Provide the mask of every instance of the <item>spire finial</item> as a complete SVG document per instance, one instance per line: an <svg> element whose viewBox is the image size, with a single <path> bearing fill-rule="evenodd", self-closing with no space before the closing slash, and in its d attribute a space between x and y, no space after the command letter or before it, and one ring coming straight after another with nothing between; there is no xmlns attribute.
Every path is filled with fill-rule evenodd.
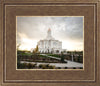
<svg viewBox="0 0 100 86"><path fill-rule="evenodd" d="M50 27L48 30L49 31L51 31Z"/></svg>

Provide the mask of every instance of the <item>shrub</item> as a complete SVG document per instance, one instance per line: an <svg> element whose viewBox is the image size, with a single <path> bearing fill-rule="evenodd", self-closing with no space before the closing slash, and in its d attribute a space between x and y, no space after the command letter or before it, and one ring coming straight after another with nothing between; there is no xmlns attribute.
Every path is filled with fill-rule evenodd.
<svg viewBox="0 0 100 86"><path fill-rule="evenodd" d="M21 66L22 70L24 68L26 68L27 64L28 63L22 63Z"/></svg>
<svg viewBox="0 0 100 86"><path fill-rule="evenodd" d="M61 69L61 67L58 67L58 69Z"/></svg>
<svg viewBox="0 0 100 86"><path fill-rule="evenodd" d="M50 67L49 66L49 64L46 64L46 68Z"/></svg>
<svg viewBox="0 0 100 86"><path fill-rule="evenodd" d="M46 69L46 65L44 64L40 64L39 67L43 69Z"/></svg>
<svg viewBox="0 0 100 86"><path fill-rule="evenodd" d="M36 67L37 64L33 64L33 67Z"/></svg>
<svg viewBox="0 0 100 86"><path fill-rule="evenodd" d="M73 67L73 69L76 69L76 67Z"/></svg>
<svg viewBox="0 0 100 86"><path fill-rule="evenodd" d="M68 69L68 67L65 67L65 69Z"/></svg>
<svg viewBox="0 0 100 86"><path fill-rule="evenodd" d="M37 64L26 63L22 63L18 62L17 64L17 68L20 69L27 69L25 68L31 69L37 66L35 65Z"/></svg>
<svg viewBox="0 0 100 86"><path fill-rule="evenodd" d="M47 64L41 64L40 63L39 68L46 69L55 69L55 66L54 66Z"/></svg>
<svg viewBox="0 0 100 86"><path fill-rule="evenodd" d="M42 65L42 69L46 69L46 65Z"/></svg>
<svg viewBox="0 0 100 86"><path fill-rule="evenodd" d="M80 69L83 69L83 67L80 67Z"/></svg>
<svg viewBox="0 0 100 86"><path fill-rule="evenodd" d="M19 70L21 66L20 62L17 62L17 67Z"/></svg>
<svg viewBox="0 0 100 86"><path fill-rule="evenodd" d="M20 69L25 69L27 66L26 67L27 63L22 63L18 62L17 64L17 68Z"/></svg>
<svg viewBox="0 0 100 86"><path fill-rule="evenodd" d="M29 63L28 62L27 67L30 69L36 66L36 64L33 64Z"/></svg>
<svg viewBox="0 0 100 86"><path fill-rule="evenodd" d="M39 66L41 69L43 65L41 64Z"/></svg>
<svg viewBox="0 0 100 86"><path fill-rule="evenodd" d="M51 66L50 64L49 69L55 69L55 66Z"/></svg>

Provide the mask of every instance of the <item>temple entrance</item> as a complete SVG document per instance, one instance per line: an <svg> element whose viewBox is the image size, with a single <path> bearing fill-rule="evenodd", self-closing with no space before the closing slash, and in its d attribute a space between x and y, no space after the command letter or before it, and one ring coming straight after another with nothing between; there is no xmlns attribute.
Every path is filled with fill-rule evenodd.
<svg viewBox="0 0 100 86"><path fill-rule="evenodd" d="M59 53L59 50L56 50L56 53Z"/></svg>

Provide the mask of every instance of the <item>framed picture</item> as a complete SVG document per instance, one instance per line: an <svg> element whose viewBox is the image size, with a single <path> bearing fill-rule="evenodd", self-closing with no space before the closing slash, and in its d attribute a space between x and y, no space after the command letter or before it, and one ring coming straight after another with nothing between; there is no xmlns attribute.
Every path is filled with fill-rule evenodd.
<svg viewBox="0 0 100 86"><path fill-rule="evenodd" d="M99 31L100 25L100 17L99 13L100 9L100 1L98 0L82 0L84 1L76 0L78 1L72 0L19 0L1 0L0 3L0 69L1 67L0 74L0 86L30 86L45 86L43 85L50 86L67 86L65 85L74 86L99 86L100 82L100 57L99 53L100 49L99 44L100 37L99 35L100 29Z"/></svg>
<svg viewBox="0 0 100 86"><path fill-rule="evenodd" d="M18 16L16 17L17 21L16 20L17 24L17 45L17 69L83 69L83 35L84 17L82 16L55 16L57 17L51 16L41 16L43 17L35 16ZM56 40L59 39L61 40ZM54 38L55 37L57 38Z"/></svg>

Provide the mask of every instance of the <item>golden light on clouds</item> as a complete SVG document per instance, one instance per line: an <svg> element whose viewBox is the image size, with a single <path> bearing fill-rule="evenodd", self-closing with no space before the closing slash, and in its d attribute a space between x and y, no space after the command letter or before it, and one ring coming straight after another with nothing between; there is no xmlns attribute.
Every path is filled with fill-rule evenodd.
<svg viewBox="0 0 100 86"><path fill-rule="evenodd" d="M33 38L33 40L29 38L24 34L18 33L18 35L19 35L21 39L21 43L18 44L20 44L19 49L22 50L30 50L36 47L37 43L37 40L34 40Z"/></svg>

